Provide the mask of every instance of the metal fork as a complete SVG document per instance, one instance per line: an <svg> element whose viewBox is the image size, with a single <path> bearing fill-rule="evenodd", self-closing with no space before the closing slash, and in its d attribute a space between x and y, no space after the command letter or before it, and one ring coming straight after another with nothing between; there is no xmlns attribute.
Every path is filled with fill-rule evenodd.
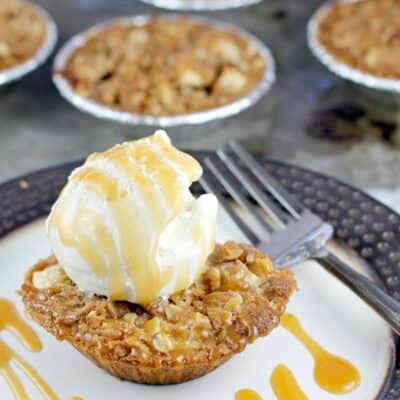
<svg viewBox="0 0 400 400"><path fill-rule="evenodd" d="M315 259L344 283L386 320L397 334L400 334L400 304L383 290L370 280L359 273L337 257L327 249L327 243L332 238L334 230L330 224L325 222L306 208L285 190L279 183L264 170L250 154L236 142L232 141L228 144L230 153L218 149L214 157L206 157L204 164L204 173L200 182L205 190L214 193L225 210L252 244L271 256L275 264L279 267L288 267L308 259ZM251 220L251 225L247 223L238 211L224 195L225 190L248 215ZM255 207L254 203L250 199L256 202L259 207Z"/></svg>

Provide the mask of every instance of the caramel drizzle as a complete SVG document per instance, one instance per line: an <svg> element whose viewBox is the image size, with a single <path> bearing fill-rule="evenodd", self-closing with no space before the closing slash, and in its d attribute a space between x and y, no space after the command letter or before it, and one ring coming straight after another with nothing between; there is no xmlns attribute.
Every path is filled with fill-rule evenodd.
<svg viewBox="0 0 400 400"><path fill-rule="evenodd" d="M297 318L292 314L287 313L282 316L281 325L294 335L309 351L314 358L315 363L314 372L314 378L318 385L325 390L337 394L342 394L351 392L360 384L360 378L358 370L349 362L328 352L313 340L304 330ZM21 382L10 366L11 361L17 365L37 387L45 400L60 400L57 396L32 366L10 348L5 342L0 339L0 372L6 380L16 399L21 400L30 400ZM32 328L23 321L10 301L0 297L0 330L7 330L14 334L23 345L30 351L37 352L42 349L41 342ZM308 400L307 396L303 393L291 371L285 365L278 365L274 370L271 377L271 384L278 400ZM262 400L261 396L252 389L243 389L236 392L234 400ZM84 400L80 397L75 396L70 400Z"/></svg>
<svg viewBox="0 0 400 400"><path fill-rule="evenodd" d="M10 363L12 362L16 364L34 384L46 400L60 400L46 382L41 377L34 368L8 346L5 342L0 339L0 372L6 380L16 399L21 400L30 400L21 382L11 367ZM7 330L16 336L19 341L30 351L37 352L42 349L41 342L36 334L22 319L18 314L11 302L6 299L0 298L0 330Z"/></svg>
<svg viewBox="0 0 400 400"><path fill-rule="evenodd" d="M301 389L298 384L292 372L285 365L279 364L281 365L276 366L271 376L271 385L276 396L278 400L308 400L308 398Z"/></svg>
<svg viewBox="0 0 400 400"><path fill-rule="evenodd" d="M85 204L78 206L74 213L66 215L63 211L68 205L68 187L63 192L55 206L49 220L49 228L56 228L64 244L75 248L99 276L107 274L109 278L110 298L114 300L123 300L127 298L121 265L126 262L130 283L135 290L138 303L145 304L152 300L171 279L173 271L159 271L156 262L155 250L157 249L160 233L182 208L184 200L182 189L183 182L178 175L182 172L190 182L196 179L201 169L196 160L174 148L165 138L153 134L150 138L117 146L103 153L94 154L87 159L89 164L76 171L70 178L70 184L81 184L107 202L107 208L116 226L121 244L122 261L119 254L116 240L110 232L101 215L95 213ZM96 168L96 161L105 159L124 179L135 183L132 192L123 188L123 184L109 173ZM147 214L156 235L149 238L142 228L145 224ZM175 285L175 291L184 289L187 284L187 278L182 275ZM146 207L146 212L140 213L134 197L138 196ZM152 284L150 288L146 278L150 273ZM103 249L105 257L99 253L97 249Z"/></svg>
<svg viewBox="0 0 400 400"><path fill-rule="evenodd" d="M262 397L255 391L251 389L241 389L235 393L235 400L262 400Z"/></svg>
<svg viewBox="0 0 400 400"><path fill-rule="evenodd" d="M316 342L309 335L303 328L297 318L293 314L287 313L281 317L281 325L296 337L308 350L314 359L314 378L316 382L320 387L328 392L336 394L345 394L353 391L360 385L360 375L358 370L353 364L346 360L330 353L323 348Z"/></svg>

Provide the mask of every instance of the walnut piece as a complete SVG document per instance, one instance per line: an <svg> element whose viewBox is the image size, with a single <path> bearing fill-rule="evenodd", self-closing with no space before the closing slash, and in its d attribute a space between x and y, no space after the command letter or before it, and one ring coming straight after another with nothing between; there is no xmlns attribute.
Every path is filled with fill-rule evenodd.
<svg viewBox="0 0 400 400"><path fill-rule="evenodd" d="M38 289L46 289L63 282L67 280L68 278L64 271L59 264L57 264L45 269L41 271L38 271L33 274L33 285Z"/></svg>

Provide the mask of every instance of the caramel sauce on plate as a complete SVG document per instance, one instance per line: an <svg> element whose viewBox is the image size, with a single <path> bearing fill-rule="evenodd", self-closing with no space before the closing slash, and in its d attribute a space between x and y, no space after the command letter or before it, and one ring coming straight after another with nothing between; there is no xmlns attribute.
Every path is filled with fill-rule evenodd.
<svg viewBox="0 0 400 400"><path fill-rule="evenodd" d="M274 368L271 378L271 385L276 396L278 400L308 400L308 398L301 389L298 384L293 374L287 366L281 364Z"/></svg>
<svg viewBox="0 0 400 400"><path fill-rule="evenodd" d="M7 330L14 334L23 345L31 351L38 352L42 350L42 346L40 340L36 334L29 325L27 325L24 321L18 314L12 303L6 299L0 297L0 331Z"/></svg>
<svg viewBox="0 0 400 400"><path fill-rule="evenodd" d="M297 318L293 314L285 313L281 319L281 325L294 335L308 350L314 359L314 378L317 384L323 389L331 393L338 394L345 394L353 391L360 385L360 374L356 367L348 361L332 354L327 351L311 338L307 332L303 328Z"/></svg>
<svg viewBox="0 0 400 400"><path fill-rule="evenodd" d="M45 400L60 400L46 382L45 382L34 368L8 346L5 342L0 339L0 373L6 380L12 392L17 400L30 400L20 380L11 367L11 362L19 367L24 373L35 385L42 395ZM41 342L36 334L22 319L18 314L11 302L6 299L0 298L0 330L7 330L14 334L23 345L30 351L37 352L42 349Z"/></svg>
<svg viewBox="0 0 400 400"><path fill-rule="evenodd" d="M242 389L238 391L237 391L235 395L235 400L262 400L262 398L258 393L251 389Z"/></svg>

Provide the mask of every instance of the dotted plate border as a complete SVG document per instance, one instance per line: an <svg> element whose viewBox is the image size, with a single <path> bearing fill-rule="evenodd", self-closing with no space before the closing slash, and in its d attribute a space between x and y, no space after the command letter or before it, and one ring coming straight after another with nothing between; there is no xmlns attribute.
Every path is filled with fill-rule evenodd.
<svg viewBox="0 0 400 400"><path fill-rule="evenodd" d="M357 253L367 261L381 279L387 291L395 298L400 300L400 215L367 195L349 185L332 178L278 161L262 158L258 158L267 171L274 176L281 184L298 198L307 207L334 226L336 239ZM16 178L0 185L0 239L14 230L48 214L53 203L72 169L78 166L82 162L70 162ZM384 388L381 398L385 400L398 400L400 396L400 347L397 343L396 369ZM210 153L193 151L194 156L201 161Z"/></svg>

